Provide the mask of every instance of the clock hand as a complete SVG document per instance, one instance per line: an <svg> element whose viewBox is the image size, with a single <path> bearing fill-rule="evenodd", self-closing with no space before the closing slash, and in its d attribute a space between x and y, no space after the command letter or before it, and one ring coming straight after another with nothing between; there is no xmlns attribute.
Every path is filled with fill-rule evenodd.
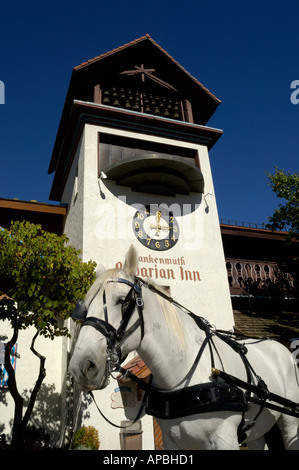
<svg viewBox="0 0 299 470"><path fill-rule="evenodd" d="M169 231L173 228L172 227L166 226L162 226L159 224L161 217L161 213L162 212L158 211L156 213L156 225L152 224L150 225L150 229L155 229L156 231L155 235L158 236L159 236L159 232L160 230L165 231Z"/></svg>
<svg viewBox="0 0 299 470"><path fill-rule="evenodd" d="M172 227L166 226L158 226L158 227L155 225L151 224L150 227L150 229L156 229L161 230L168 231L172 229Z"/></svg>
<svg viewBox="0 0 299 470"><path fill-rule="evenodd" d="M156 229L156 233L157 237L159 235L159 231L161 227L160 226L159 224L161 216L161 212L159 211L157 211L156 214L156 223L157 221Z"/></svg>
<svg viewBox="0 0 299 470"><path fill-rule="evenodd" d="M169 231L173 228L172 227L166 226L158 226L151 224L150 227L150 229L156 229L156 235L160 235L158 233L159 230L165 231Z"/></svg>

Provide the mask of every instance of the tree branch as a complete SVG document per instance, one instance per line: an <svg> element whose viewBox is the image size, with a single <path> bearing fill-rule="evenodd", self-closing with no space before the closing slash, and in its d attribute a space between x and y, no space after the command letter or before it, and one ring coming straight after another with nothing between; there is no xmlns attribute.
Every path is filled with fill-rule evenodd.
<svg viewBox="0 0 299 470"><path fill-rule="evenodd" d="M8 379L7 382L9 390L15 402L22 403L23 399L19 393L17 387L14 368L13 367L11 363L11 355L12 349L16 342L17 342L18 336L18 329L14 327L12 338L6 343L5 348L5 364L4 364L6 371L8 375Z"/></svg>
<svg viewBox="0 0 299 470"><path fill-rule="evenodd" d="M23 420L24 427L27 426L31 416L36 399L39 390L43 381L46 376L46 372L45 365L46 358L36 351L34 347L36 339L39 334L39 329L34 336L32 340L31 346L30 349L33 353L35 355L39 358L40 362L39 374L37 379L33 390L31 394L28 406L25 414Z"/></svg>
<svg viewBox="0 0 299 470"><path fill-rule="evenodd" d="M4 366L8 375L8 379L7 382L10 393L15 403L14 419L12 437L12 448L17 449L21 448L23 435L22 414L23 416L23 398L19 393L17 387L14 368L11 363L11 355L12 349L18 338L18 329L14 327L12 338L6 343L5 350L5 362Z"/></svg>

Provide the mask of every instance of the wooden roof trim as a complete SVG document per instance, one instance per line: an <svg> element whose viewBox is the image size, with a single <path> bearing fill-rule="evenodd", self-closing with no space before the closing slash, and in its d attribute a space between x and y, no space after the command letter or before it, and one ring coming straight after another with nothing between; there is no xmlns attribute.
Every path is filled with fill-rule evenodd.
<svg viewBox="0 0 299 470"><path fill-rule="evenodd" d="M39 212L57 214L66 215L67 211L67 208L63 206L53 205L45 203L41 203L34 201L24 201L12 199L6 199L0 198L0 208L7 209L17 210L21 210L35 212Z"/></svg>
<svg viewBox="0 0 299 470"><path fill-rule="evenodd" d="M220 224L221 233L227 235L246 236L263 238L276 239L281 239L279 240L285 239L289 232L283 231L273 231L265 229L249 227L234 226L232 225ZM299 240L293 239L294 242Z"/></svg>

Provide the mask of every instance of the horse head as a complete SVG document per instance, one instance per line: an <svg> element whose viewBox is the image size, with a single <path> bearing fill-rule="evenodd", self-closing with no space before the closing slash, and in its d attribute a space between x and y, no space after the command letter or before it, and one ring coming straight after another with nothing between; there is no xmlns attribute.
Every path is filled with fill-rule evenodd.
<svg viewBox="0 0 299 470"><path fill-rule="evenodd" d="M141 289L135 277L138 263L138 257L135 249L132 245L126 255L123 270L113 269L97 273L96 280L89 290L84 300L76 307L73 317L83 322L69 366L70 371L80 389L86 391L105 388L108 382L110 371L130 352L137 349L142 337L143 323Z"/></svg>

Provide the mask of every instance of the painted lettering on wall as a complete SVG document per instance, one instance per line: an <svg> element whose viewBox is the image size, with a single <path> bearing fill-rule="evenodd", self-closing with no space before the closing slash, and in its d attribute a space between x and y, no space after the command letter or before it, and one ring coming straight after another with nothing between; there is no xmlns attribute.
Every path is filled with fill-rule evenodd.
<svg viewBox="0 0 299 470"><path fill-rule="evenodd" d="M147 256L138 256L139 266L135 275L145 278L160 280L171 280L190 281L197 282L201 280L199 271L190 269L186 265L184 257L172 258L163 258L156 256L149 255ZM116 268L122 269L122 262L116 262Z"/></svg>

